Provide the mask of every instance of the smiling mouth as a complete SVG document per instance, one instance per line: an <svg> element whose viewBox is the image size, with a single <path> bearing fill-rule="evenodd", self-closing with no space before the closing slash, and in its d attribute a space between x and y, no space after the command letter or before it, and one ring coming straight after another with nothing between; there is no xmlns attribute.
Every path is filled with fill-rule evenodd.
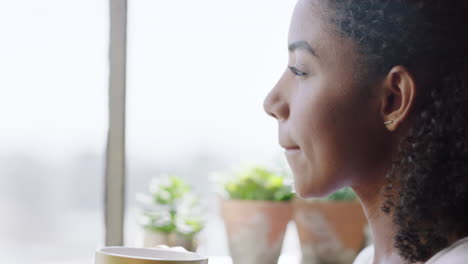
<svg viewBox="0 0 468 264"><path fill-rule="evenodd" d="M288 150L299 150L300 148L296 146L294 147L286 147L283 149Z"/></svg>
<svg viewBox="0 0 468 264"><path fill-rule="evenodd" d="M297 152L301 150L298 146L286 146L288 147L283 147L284 151L287 153L292 153Z"/></svg>

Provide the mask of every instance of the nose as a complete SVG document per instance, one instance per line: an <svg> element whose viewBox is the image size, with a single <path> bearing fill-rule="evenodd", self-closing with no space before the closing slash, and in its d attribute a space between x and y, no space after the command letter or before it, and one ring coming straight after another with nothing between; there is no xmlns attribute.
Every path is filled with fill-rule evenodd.
<svg viewBox="0 0 468 264"><path fill-rule="evenodd" d="M286 120L289 116L290 109L286 99L286 94L283 88L283 82L281 78L267 96L264 101L264 109L267 114L273 117L279 121Z"/></svg>

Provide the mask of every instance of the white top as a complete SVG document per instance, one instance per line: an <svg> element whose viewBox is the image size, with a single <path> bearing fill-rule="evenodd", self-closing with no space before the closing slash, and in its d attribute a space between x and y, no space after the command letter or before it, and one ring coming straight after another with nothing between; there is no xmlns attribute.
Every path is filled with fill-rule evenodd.
<svg viewBox="0 0 468 264"><path fill-rule="evenodd" d="M461 239L454 243L450 246L442 250L429 259L425 264L464 264L468 263L468 237L464 237L466 238ZM374 250L373 246L369 246L362 251L356 258L353 264L372 264L373 258L373 254Z"/></svg>

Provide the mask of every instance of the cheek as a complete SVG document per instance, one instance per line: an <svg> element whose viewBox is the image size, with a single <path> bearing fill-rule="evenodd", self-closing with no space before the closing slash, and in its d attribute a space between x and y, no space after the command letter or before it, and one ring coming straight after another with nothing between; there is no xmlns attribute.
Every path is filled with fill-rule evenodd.
<svg viewBox="0 0 468 264"><path fill-rule="evenodd" d="M339 93L329 85L317 85L310 87L308 93L304 92L298 96L300 96L298 107L298 119L295 123L300 124L300 131L305 150L307 150L306 154L314 156L318 159L327 159L327 163L333 163L335 159L339 145L348 141L349 133L348 129L352 126L353 114L350 112L356 110L350 106L351 101Z"/></svg>
<svg viewBox="0 0 468 264"><path fill-rule="evenodd" d="M332 86L323 85L314 87L309 92L299 95L297 107L297 116L293 116L295 124L297 124L297 131L303 153L302 158L289 161L296 177L296 188L299 196L322 196L350 183L352 177L359 174L359 170L355 168L358 162L355 157L359 155L359 151L362 146L364 137L360 133L362 127L358 129L359 118L363 119L362 113L365 109L365 104L358 103L359 99Z"/></svg>
<svg viewBox="0 0 468 264"><path fill-rule="evenodd" d="M311 117L314 118L309 130L310 137L307 143L307 153L310 154L312 164L323 177L329 181L338 181L340 177L343 173L343 169L348 161L345 157L349 142L353 140L349 130L352 125L352 116L349 111L345 111L346 107L332 94L327 96L317 97L314 106L310 111Z"/></svg>

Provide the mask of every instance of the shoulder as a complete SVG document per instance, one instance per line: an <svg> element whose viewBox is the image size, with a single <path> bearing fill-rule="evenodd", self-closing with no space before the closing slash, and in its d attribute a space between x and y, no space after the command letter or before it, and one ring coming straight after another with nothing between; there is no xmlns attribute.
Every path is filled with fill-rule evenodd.
<svg viewBox="0 0 468 264"><path fill-rule="evenodd" d="M373 259L374 248L373 245L371 245L362 250L357 256L354 261L353 264L371 264Z"/></svg>
<svg viewBox="0 0 468 264"><path fill-rule="evenodd" d="M439 252L426 262L426 264L444 264L448 263L453 264L463 264L467 263L468 255L468 237L456 241L455 243Z"/></svg>

